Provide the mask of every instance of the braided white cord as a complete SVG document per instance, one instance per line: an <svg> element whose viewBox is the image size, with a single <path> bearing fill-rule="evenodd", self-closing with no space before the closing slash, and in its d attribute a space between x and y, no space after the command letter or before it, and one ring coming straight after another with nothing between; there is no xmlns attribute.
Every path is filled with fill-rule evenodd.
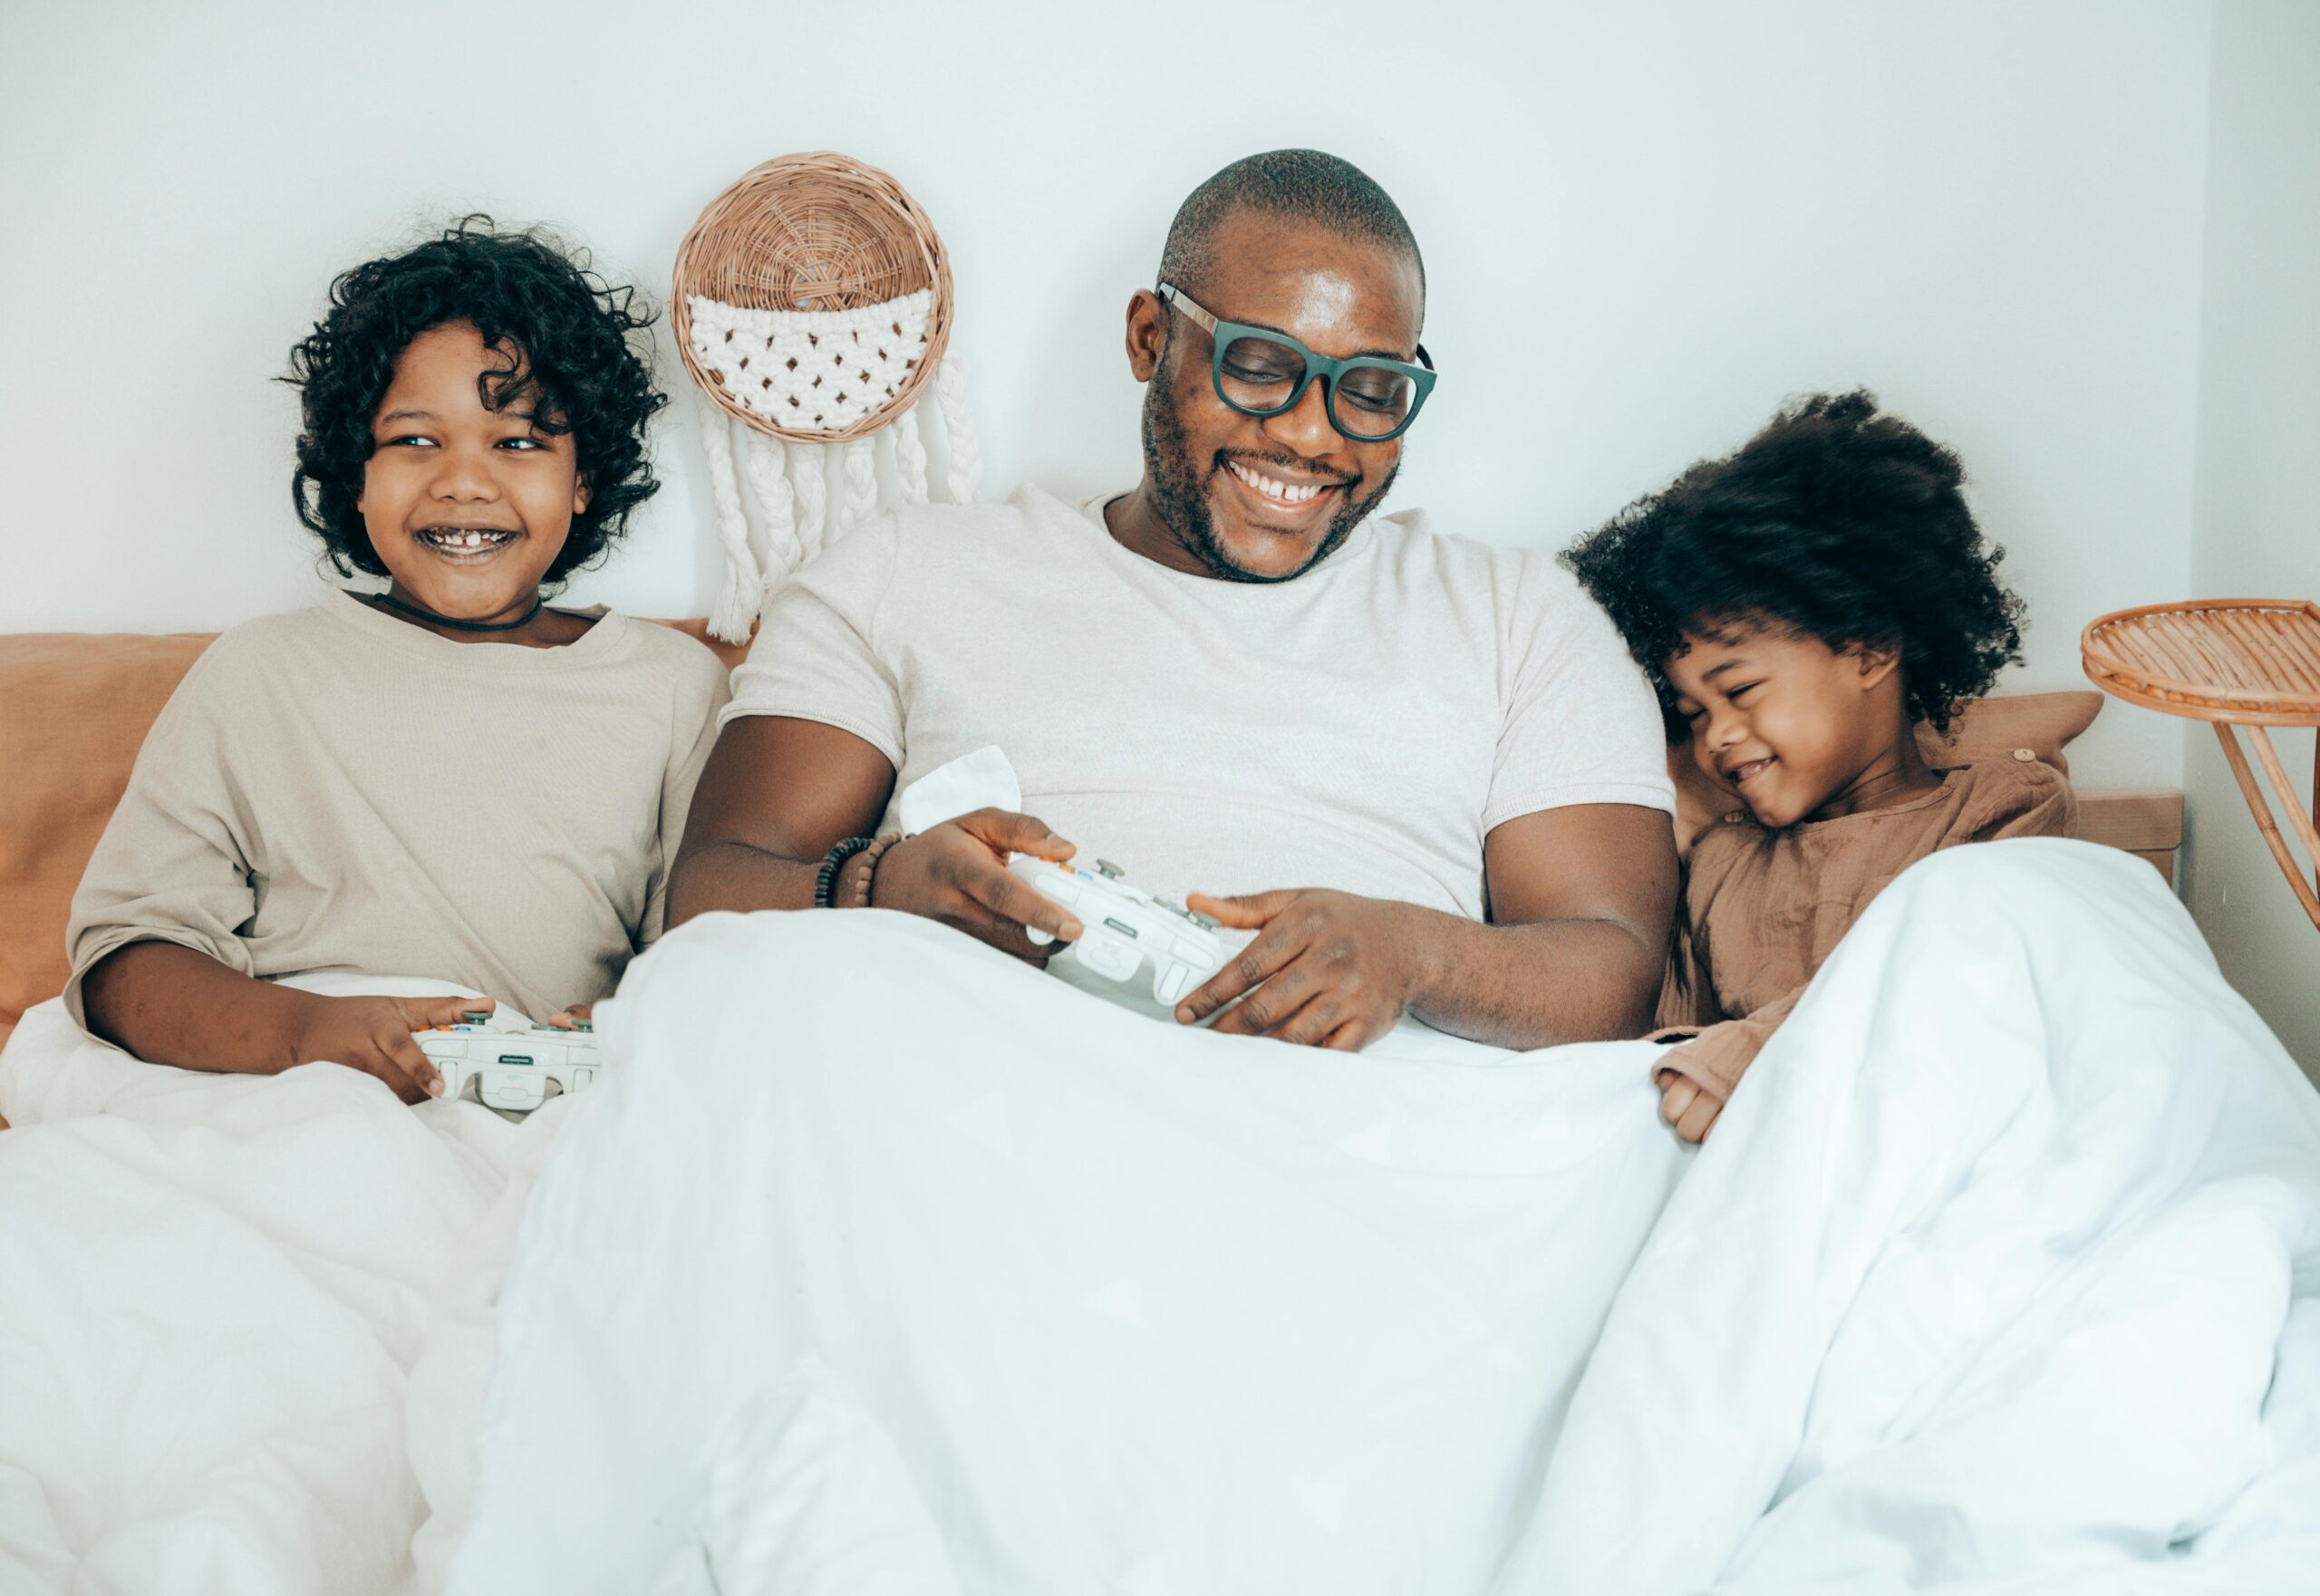
<svg viewBox="0 0 2320 1596"><path fill-rule="evenodd" d="M798 532L802 559L809 559L824 547L827 495L827 457L826 445L798 443L794 448L793 474L796 484L798 511Z"/></svg>
<svg viewBox="0 0 2320 1596"><path fill-rule="evenodd" d="M849 440L845 449L843 469L846 491L844 527L849 528L864 524L877 513L879 494L875 433Z"/></svg>
<svg viewBox="0 0 2320 1596"><path fill-rule="evenodd" d="M925 503L929 501L927 473L927 453L917 419L917 404L901 411L892 423L897 476L908 503Z"/></svg>
<svg viewBox="0 0 2320 1596"><path fill-rule="evenodd" d="M802 561L802 550L795 522L793 489L786 473L786 451L780 439L753 431L749 440L746 467L751 488L759 501L766 528L768 551L763 571L763 595L767 598Z"/></svg>
<svg viewBox="0 0 2320 1596"><path fill-rule="evenodd" d="M728 643L746 642L763 594L763 575L749 545L749 532L733 459L729 420L725 411L704 392L699 395L700 423L710 468L718 528L727 558L724 580L711 612L709 628L711 634Z"/></svg>
<svg viewBox="0 0 2320 1596"><path fill-rule="evenodd" d="M978 498L981 472L981 458L966 402L966 375L960 357L946 354L937 370L934 384L945 427L949 457L946 479L953 501L972 504Z"/></svg>

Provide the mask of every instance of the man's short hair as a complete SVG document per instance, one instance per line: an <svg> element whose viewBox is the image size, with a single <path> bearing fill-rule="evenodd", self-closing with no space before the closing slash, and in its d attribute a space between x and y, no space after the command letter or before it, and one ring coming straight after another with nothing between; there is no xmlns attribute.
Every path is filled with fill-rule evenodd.
<svg viewBox="0 0 2320 1596"><path fill-rule="evenodd" d="M1382 187L1349 161L1320 150L1290 148L1252 155L1228 165L1195 189L1181 206L1168 231L1158 277L1197 295L1213 267L1213 236L1225 216L1242 208L1319 226L1350 239L1381 244L1406 254L1418 269L1422 291L1425 280L1422 255L1406 218Z"/></svg>

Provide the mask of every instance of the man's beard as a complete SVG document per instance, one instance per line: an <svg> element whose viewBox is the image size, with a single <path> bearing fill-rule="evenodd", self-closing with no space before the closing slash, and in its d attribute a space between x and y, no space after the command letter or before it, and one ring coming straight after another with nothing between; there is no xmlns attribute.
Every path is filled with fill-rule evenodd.
<svg viewBox="0 0 2320 1596"><path fill-rule="evenodd" d="M1388 471L1374 490L1358 500L1348 495L1311 557L1293 571L1276 576L1250 571L1232 562L1217 537L1208 506L1204 478L1194 469L1182 421L1164 382L1156 380L1148 385L1143 410L1143 444L1155 507L1168 532L1215 577L1251 584L1290 581L1309 572L1337 550L1390 489L1399 467ZM1297 466L1294 457L1275 457L1272 463ZM1221 469L1221 460L1212 462L1212 469Z"/></svg>

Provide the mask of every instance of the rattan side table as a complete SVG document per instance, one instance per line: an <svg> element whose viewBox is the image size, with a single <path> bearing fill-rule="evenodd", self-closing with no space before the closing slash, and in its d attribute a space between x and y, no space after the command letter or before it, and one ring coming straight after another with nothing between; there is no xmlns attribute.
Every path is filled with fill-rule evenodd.
<svg viewBox="0 0 2320 1596"><path fill-rule="evenodd" d="M2082 633L2083 668L2095 685L2130 703L2211 723L2262 835L2315 928L2320 929L2320 750L2315 750L2314 814L2306 817L2267 729L2274 727L2320 728L2320 604L2306 601L2221 599L2140 607L2101 616ZM2241 728L2314 871L2310 876L2298 866L2241 744Z"/></svg>

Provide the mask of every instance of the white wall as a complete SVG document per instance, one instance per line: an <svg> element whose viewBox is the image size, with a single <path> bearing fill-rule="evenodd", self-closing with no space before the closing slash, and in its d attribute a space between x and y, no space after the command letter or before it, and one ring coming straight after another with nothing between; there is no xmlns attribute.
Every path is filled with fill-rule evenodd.
<svg viewBox="0 0 2320 1596"><path fill-rule="evenodd" d="M1401 199L1427 252L1434 294L1427 338L1445 372L1397 498L1489 539L1560 545L1697 456L1735 444L1788 392L1861 382L1964 452L2035 618L2025 686L2080 685L2074 635L2099 611L2181 590L2188 576L2210 7L2172 0L1941 0L1670 5L1268 4L731 5L406 4L381 7L246 0L196 6L87 1L0 12L0 304L9 307L0 391L0 628L208 628L308 600L315 562L287 507L294 395L271 382L334 271L465 208L559 223L662 294L681 234L712 193L768 154L831 146L893 169L931 210L952 247L991 485L1125 483L1139 464L1117 324L1181 195L1229 158L1306 142L1354 158ZM581 590L644 614L702 611L715 562L697 440L682 412L659 440L666 488L618 561ZM2113 706L2081 747L2087 784L2177 783L2184 757L2178 728Z"/></svg>
<svg viewBox="0 0 2320 1596"><path fill-rule="evenodd" d="M2191 592L2200 595L2320 598L2320 499L2315 499L2312 462L2320 452L2320 6L2310 0L2228 0L2216 10L2204 323ZM2227 973L2261 1011L2313 1077L2320 1080L2320 941L2260 839L2210 730L2190 727L2185 895ZM2307 813L2312 801L2313 735L2300 731L2277 734Z"/></svg>

